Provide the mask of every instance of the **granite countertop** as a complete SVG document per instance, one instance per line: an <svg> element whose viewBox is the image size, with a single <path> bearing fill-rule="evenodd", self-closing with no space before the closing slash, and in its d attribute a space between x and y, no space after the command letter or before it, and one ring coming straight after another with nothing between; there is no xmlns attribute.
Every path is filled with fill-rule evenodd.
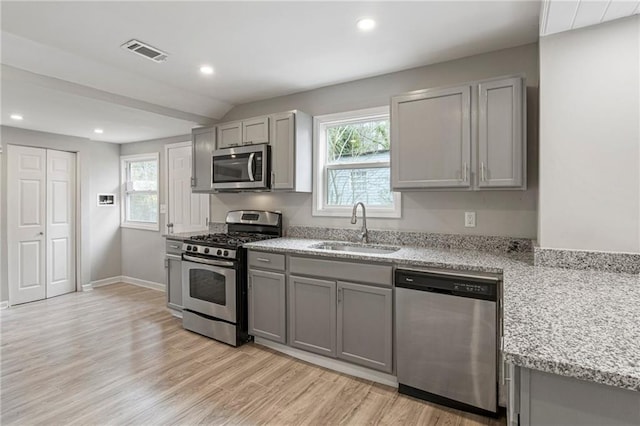
<svg viewBox="0 0 640 426"><path fill-rule="evenodd" d="M515 365L632 390L640 392L640 284L640 275L532 266L532 255L490 253L477 251L437 249L402 246L400 250L387 254L365 254L323 250L312 247L326 240L281 238L246 244L247 248L273 252L391 263L398 265L432 267L503 274L504 340L503 348L505 359Z"/></svg>
<svg viewBox="0 0 640 426"><path fill-rule="evenodd" d="M201 235L207 232L208 231L197 231L193 232L187 232L179 233L167 234L163 234L162 237L164 237L168 239L175 240L183 241L194 236Z"/></svg>

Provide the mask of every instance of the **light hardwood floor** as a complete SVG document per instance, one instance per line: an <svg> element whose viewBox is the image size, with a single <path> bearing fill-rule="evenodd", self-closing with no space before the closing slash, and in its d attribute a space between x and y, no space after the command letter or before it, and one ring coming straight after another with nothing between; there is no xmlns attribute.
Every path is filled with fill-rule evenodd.
<svg viewBox="0 0 640 426"><path fill-rule="evenodd" d="M124 284L117 284L82 293L74 293L1 311L1 343L0 422L4 425L58 424L73 425L101 424L277 424L356 424L503 425L505 420L494 420L440 407L398 394L395 389L340 374L303 362L254 344L234 348L182 329L180 320L170 315L166 309L164 293Z"/></svg>

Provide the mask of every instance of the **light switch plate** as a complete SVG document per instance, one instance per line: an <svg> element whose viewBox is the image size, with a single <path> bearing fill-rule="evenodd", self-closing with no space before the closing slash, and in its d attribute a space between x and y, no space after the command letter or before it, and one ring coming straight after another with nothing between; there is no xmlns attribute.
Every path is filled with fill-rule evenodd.
<svg viewBox="0 0 640 426"><path fill-rule="evenodd" d="M476 212L465 212L465 227L476 227Z"/></svg>
<svg viewBox="0 0 640 426"><path fill-rule="evenodd" d="M167 205L165 204L160 204L160 214L166 214L167 212Z"/></svg>

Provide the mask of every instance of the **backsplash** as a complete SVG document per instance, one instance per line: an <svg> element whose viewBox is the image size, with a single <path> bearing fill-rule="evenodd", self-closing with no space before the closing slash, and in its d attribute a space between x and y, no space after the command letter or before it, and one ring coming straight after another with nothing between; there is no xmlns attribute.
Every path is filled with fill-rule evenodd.
<svg viewBox="0 0 640 426"><path fill-rule="evenodd" d="M572 250L555 249L534 247L534 264L537 266L543 266L587 270L598 270L612 272L640 274L640 254L628 253L604 252Z"/></svg>
<svg viewBox="0 0 640 426"><path fill-rule="evenodd" d="M523 253L531 252L533 248L532 240L524 238L518 238L494 236L485 236L431 233L382 230L369 230L369 242L375 244L404 245L433 248L477 250L492 252ZM348 241L356 242L360 240L361 231L357 229L350 229L315 227L296 226L291 226L285 230L286 237Z"/></svg>

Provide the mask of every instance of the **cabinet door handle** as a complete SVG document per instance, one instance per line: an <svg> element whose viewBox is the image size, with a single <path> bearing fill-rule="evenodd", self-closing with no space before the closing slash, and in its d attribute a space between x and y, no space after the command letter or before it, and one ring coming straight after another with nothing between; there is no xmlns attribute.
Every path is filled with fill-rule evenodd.
<svg viewBox="0 0 640 426"><path fill-rule="evenodd" d="M169 245L169 247L175 249L179 249L180 247L180 245Z"/></svg>
<svg viewBox="0 0 640 426"><path fill-rule="evenodd" d="M484 162L481 162L481 181L486 181L485 171L485 167Z"/></svg>
<svg viewBox="0 0 640 426"><path fill-rule="evenodd" d="M256 258L257 262L258 261L269 263L271 262L271 260L266 258Z"/></svg>
<svg viewBox="0 0 640 426"><path fill-rule="evenodd" d="M342 301L342 289L340 289L342 288L338 289L338 303L341 303Z"/></svg>
<svg viewBox="0 0 640 426"><path fill-rule="evenodd" d="M468 165L465 161L463 168L464 166L463 175L463 181L466 182L468 181Z"/></svg>

